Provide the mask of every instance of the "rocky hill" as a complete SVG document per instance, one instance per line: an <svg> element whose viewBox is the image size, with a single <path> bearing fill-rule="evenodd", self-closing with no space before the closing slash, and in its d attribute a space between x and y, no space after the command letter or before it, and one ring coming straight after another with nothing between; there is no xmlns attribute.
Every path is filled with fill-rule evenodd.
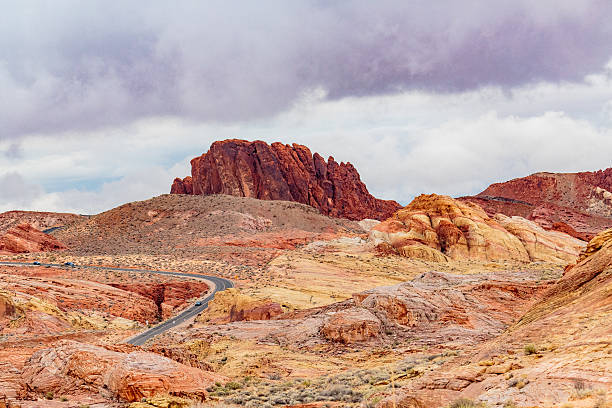
<svg viewBox="0 0 612 408"><path fill-rule="evenodd" d="M370 240L384 252L394 252L404 256L434 261L446 261L450 259L503 260L569 262L575 260L579 252L585 246L583 242L564 233L555 231L546 231L535 223L520 217L507 217L501 213L490 218L483 209L475 204L462 202L449 197L432 194L419 196L409 205L395 213L392 217L376 226L370 231Z"/></svg>
<svg viewBox="0 0 612 408"><path fill-rule="evenodd" d="M175 195L169 194L143 201L128 203L97 215L56 232L55 236L68 245L75 254L119 254L140 253L173 254L191 250L200 253L205 246L244 246L285 249L308 242L323 234L332 234L342 231L364 232L356 222L324 216L310 206L287 201L267 201L223 195L201 196Z"/></svg>
<svg viewBox="0 0 612 408"><path fill-rule="evenodd" d="M8 211L0 214L0 232L3 232L17 225L26 223L39 230L43 231L53 228L67 226L80 221L86 218L85 216L69 213L41 212L30 211Z"/></svg>
<svg viewBox="0 0 612 408"><path fill-rule="evenodd" d="M327 161L317 153L313 154L306 146L296 144L286 145L279 143L268 144L262 141L226 140L213 143L208 152L191 160L192 175L182 179L176 178L171 188L171 194L185 194L200 195L223 194L267 200L277 200L292 201L310 205L327 215L355 220L370 218L382 220L389 216L401 206L397 202L377 199L370 194L353 165L349 163L337 163L332 156Z"/></svg>
<svg viewBox="0 0 612 408"><path fill-rule="evenodd" d="M539 173L501 183L495 183L479 194L473 197L462 197L461 200L473 202L483 207L489 214L502 213L509 216L516 215L533 220L546 229L556 229L571 233L578 238L588 240L601 231L612 226L612 168L592 172L570 173Z"/></svg>

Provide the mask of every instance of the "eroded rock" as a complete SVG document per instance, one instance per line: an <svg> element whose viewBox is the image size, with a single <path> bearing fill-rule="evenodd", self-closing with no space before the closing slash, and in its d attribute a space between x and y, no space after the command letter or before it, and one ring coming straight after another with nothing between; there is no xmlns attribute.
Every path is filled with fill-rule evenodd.
<svg viewBox="0 0 612 408"><path fill-rule="evenodd" d="M313 155L306 146L296 144L286 145L279 143L268 144L262 141L251 142L236 139L213 142L208 152L192 160L192 176L184 179L175 179L170 193L200 195L223 194L269 200L279 200L292 201L310 205L327 215L355 220L370 218L381 220L386 218L401 206L397 202L377 199L370 194L355 168L349 163L337 163L332 156L326 161L317 152Z"/></svg>

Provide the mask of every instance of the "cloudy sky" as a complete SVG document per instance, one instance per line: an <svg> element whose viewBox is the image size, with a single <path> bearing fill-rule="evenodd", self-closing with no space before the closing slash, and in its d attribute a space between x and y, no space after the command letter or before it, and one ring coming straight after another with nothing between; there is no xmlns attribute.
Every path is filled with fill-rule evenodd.
<svg viewBox="0 0 612 408"><path fill-rule="evenodd" d="M605 0L355 1L183 1L179 3L155 1L0 1L3 11L0 15L0 210L25 209L95 213L123 203L168 192L173 177L189 175L189 159L206 151L213 140L232 138L303 143L324 156L354 163L372 194L407 204L416 194L434 192L457 196L477 193L489 184L542 171L581 171L612 167L612 2Z"/></svg>

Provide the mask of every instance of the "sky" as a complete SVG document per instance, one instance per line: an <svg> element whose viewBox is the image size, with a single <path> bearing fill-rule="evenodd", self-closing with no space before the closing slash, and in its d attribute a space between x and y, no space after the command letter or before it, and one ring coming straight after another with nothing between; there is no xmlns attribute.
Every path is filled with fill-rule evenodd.
<svg viewBox="0 0 612 408"><path fill-rule="evenodd" d="M206 152L213 141L230 138L304 144L324 156L353 163L373 195L407 204L419 193L437 193L455 196L476 194L490 184L542 171L565 172L598 170L612 166L612 2L587 0L375 1L181 1L15 1L0 0L0 187L0 211L17 209L97 213L130 201L141 200L168 192L173 179L190 174L189 160Z"/></svg>

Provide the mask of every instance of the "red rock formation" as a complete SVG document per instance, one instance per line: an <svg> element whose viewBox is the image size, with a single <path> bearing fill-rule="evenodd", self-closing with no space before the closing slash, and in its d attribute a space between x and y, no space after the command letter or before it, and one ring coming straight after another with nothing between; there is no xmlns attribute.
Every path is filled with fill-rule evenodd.
<svg viewBox="0 0 612 408"><path fill-rule="evenodd" d="M535 221L546 229L557 229L552 226L556 223L564 223L574 230L577 234L569 234L579 239L588 240L597 233L612 226L612 167L603 171L574 173L538 173L506 182L493 184L475 197L463 197L462 200L473 202L483 207L489 214L500 213L510 216L518 215Z"/></svg>
<svg viewBox="0 0 612 408"><path fill-rule="evenodd" d="M385 219L401 207L397 202L377 199L370 194L355 168L349 163L337 163L332 156L326 162L317 152L313 155L307 147L298 144L286 145L279 143L268 144L262 141L250 142L236 139L214 142L208 152L192 160L192 177L174 180L170 193L200 195L223 194L269 200L293 201L310 205L327 215L357 220L366 218Z"/></svg>
<svg viewBox="0 0 612 408"><path fill-rule="evenodd" d="M68 395L86 392L109 392L115 397L128 402L139 401L143 398L163 394L201 400L205 399L207 395L206 388L217 382L227 382L224 377L192 367L186 366L156 354L139 351L128 353L115 352L97 346L71 341L62 341L55 347L40 350L34 353L25 365L22 377L29 390L37 394L51 393Z"/></svg>
<svg viewBox="0 0 612 408"><path fill-rule="evenodd" d="M193 190L192 177L188 176L183 179L175 178L171 188L171 194L193 194Z"/></svg>
<svg viewBox="0 0 612 408"><path fill-rule="evenodd" d="M4 235L0 237L0 253L4 252L13 253L23 253L49 251L66 249L67 247L52 236L44 233L40 231L28 224L20 224L8 230Z"/></svg>

